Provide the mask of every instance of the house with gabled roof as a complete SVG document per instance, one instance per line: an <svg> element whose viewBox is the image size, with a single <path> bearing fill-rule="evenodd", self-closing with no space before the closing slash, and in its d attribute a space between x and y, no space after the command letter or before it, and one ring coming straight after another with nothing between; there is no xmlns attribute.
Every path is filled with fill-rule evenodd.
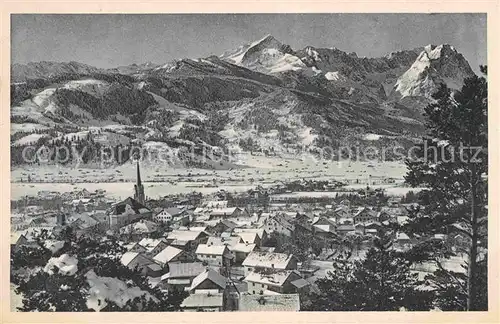
<svg viewBox="0 0 500 324"><path fill-rule="evenodd" d="M147 238L143 238L137 243L128 250L131 251L140 252L152 257L156 255L161 251L168 246L165 239L163 238L157 239Z"/></svg>
<svg viewBox="0 0 500 324"><path fill-rule="evenodd" d="M252 271L245 277L244 281L248 283L248 292L252 294L264 294L265 291L269 291L282 294L291 293L295 293L297 288L291 283L302 278L297 270L282 270L280 271L264 271L260 272Z"/></svg>
<svg viewBox="0 0 500 324"><path fill-rule="evenodd" d="M257 249L257 245L256 244L252 244L246 243L241 242L231 246L229 246L229 249L232 253L234 257L233 261L235 264L239 264L244 261L249 254Z"/></svg>
<svg viewBox="0 0 500 324"><path fill-rule="evenodd" d="M208 241L209 234L203 231L179 230L174 230L166 234L166 240L170 245L185 249L187 251L194 251L199 244L204 244Z"/></svg>
<svg viewBox="0 0 500 324"><path fill-rule="evenodd" d="M152 260L148 258L141 253L135 252L127 252L123 254L120 260L122 264L132 270L137 269L144 275L156 277L161 275L161 268Z"/></svg>
<svg viewBox="0 0 500 324"><path fill-rule="evenodd" d="M354 215L353 217L354 223L362 223L378 221L377 212L376 212L370 208L364 207L360 207Z"/></svg>
<svg viewBox="0 0 500 324"><path fill-rule="evenodd" d="M232 255L229 249L226 245L217 245L199 244L195 252L198 259L203 262L211 266L217 267L221 267L227 265L229 265L232 258Z"/></svg>
<svg viewBox="0 0 500 324"><path fill-rule="evenodd" d="M215 234L219 234L225 232L231 232L236 228L239 226L239 225L232 221L228 219L222 219L224 220L220 220L218 223L211 227L211 232Z"/></svg>
<svg viewBox="0 0 500 324"><path fill-rule="evenodd" d="M336 222L332 219L331 219L324 217L320 217L312 224L314 228L323 232L327 232L334 233L336 229Z"/></svg>
<svg viewBox="0 0 500 324"><path fill-rule="evenodd" d="M242 237L232 236L222 236L220 237L210 236L207 241L206 245L225 245L229 247L230 248L235 245L242 242L244 241L240 238Z"/></svg>
<svg viewBox="0 0 500 324"><path fill-rule="evenodd" d="M169 208L164 208L154 216L154 221L164 223L175 224L181 226L186 226L189 222L189 214L186 209L181 209L174 207Z"/></svg>
<svg viewBox="0 0 500 324"><path fill-rule="evenodd" d="M257 228L238 228L234 229L234 232L237 233L257 233L257 234L259 237L261 242L262 242L266 241L268 237L268 233L264 227L261 227Z"/></svg>
<svg viewBox="0 0 500 324"><path fill-rule="evenodd" d="M202 293L221 293L225 290L227 285L228 279L212 269L206 267L206 270L194 278L190 287L189 290L192 294Z"/></svg>
<svg viewBox="0 0 500 324"><path fill-rule="evenodd" d="M189 260L189 255L184 251L175 247L171 246L167 246L161 251L153 257L153 260L157 263L163 267L166 267L168 263L180 262Z"/></svg>
<svg viewBox="0 0 500 324"><path fill-rule="evenodd" d="M336 227L336 232L341 235L344 235L349 233L353 233L355 232L355 228L353 224L341 224Z"/></svg>
<svg viewBox="0 0 500 324"><path fill-rule="evenodd" d="M242 239L243 243L250 244L255 244L255 245L260 247L262 243L262 242L259 236L256 232L243 232L235 234L238 236Z"/></svg>
<svg viewBox="0 0 500 324"><path fill-rule="evenodd" d="M158 230L158 224L152 221L150 221L145 219L141 219L137 221L124 226L119 229L119 233L122 235L126 235L132 237L139 238L153 233Z"/></svg>
<svg viewBox="0 0 500 324"><path fill-rule="evenodd" d="M216 209L217 208L227 208L228 206L228 201L226 200L221 200L219 201L208 201L203 204L203 207L206 208Z"/></svg>
<svg viewBox="0 0 500 324"><path fill-rule="evenodd" d="M248 219L250 215L248 213L245 208L233 207L225 207L227 208L222 208L212 209L210 212L210 220L228 219L232 219L239 220Z"/></svg>
<svg viewBox="0 0 500 324"><path fill-rule="evenodd" d="M206 266L205 266L200 262L189 262L185 263L168 263L169 272L161 276L160 287L165 288L170 291L183 291L187 289L191 286L193 279L206 270Z"/></svg>
<svg viewBox="0 0 500 324"><path fill-rule="evenodd" d="M263 269L284 270L297 270L297 258L291 254L290 255L282 253L270 252L265 252L253 251L246 257L242 264L244 268L246 275L256 269L265 268Z"/></svg>
<svg viewBox="0 0 500 324"><path fill-rule="evenodd" d="M188 312L220 312L224 310L224 293L200 293L198 294L192 294L185 298L180 306L183 311Z"/></svg>
<svg viewBox="0 0 500 324"><path fill-rule="evenodd" d="M294 223L291 217L284 213L278 213L276 214L271 214L264 222L264 228L266 232L271 233L276 232L287 236L291 236L295 229Z"/></svg>

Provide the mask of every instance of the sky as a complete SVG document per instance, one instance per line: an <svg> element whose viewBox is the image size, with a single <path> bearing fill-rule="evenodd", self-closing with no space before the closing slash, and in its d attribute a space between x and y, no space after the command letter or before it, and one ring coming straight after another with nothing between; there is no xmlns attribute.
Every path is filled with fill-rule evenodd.
<svg viewBox="0 0 500 324"><path fill-rule="evenodd" d="M486 38L486 14L194 14L80 15L17 14L11 16L11 57L13 63L25 63L39 61L54 61L61 62L76 61L102 68L107 68L136 63L154 62L159 64L180 58L197 58L216 55L262 38L268 34L297 50L309 45L316 47L334 47L347 52L355 52L361 57L379 57L394 51L424 46L428 44L451 44L466 58L477 73L480 64L486 64L487 59Z"/></svg>

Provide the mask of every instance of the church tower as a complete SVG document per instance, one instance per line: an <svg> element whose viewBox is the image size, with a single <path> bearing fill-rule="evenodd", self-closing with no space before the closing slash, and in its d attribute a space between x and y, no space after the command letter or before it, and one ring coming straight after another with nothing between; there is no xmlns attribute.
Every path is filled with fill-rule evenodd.
<svg viewBox="0 0 500 324"><path fill-rule="evenodd" d="M137 161L137 181L135 185L134 186L134 191L135 191L134 195L134 199L141 203L142 204L146 203L145 202L144 186L142 185L140 173L139 162Z"/></svg>

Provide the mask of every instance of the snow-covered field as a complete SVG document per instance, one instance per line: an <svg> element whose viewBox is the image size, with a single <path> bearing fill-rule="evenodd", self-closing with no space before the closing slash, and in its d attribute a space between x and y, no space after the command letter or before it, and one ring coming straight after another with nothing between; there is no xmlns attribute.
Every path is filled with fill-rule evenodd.
<svg viewBox="0 0 500 324"><path fill-rule="evenodd" d="M269 186L283 182L302 179L311 180L344 180L354 183L346 187L350 189L363 189L369 182L372 187L382 187L390 194L403 194L411 189L400 186L407 167L401 162L387 162L383 163L318 161L308 158L302 159L255 156L248 154L239 155L238 164L242 167L226 170L215 170L175 168L161 164L141 163L141 177L145 184L146 195L153 198L170 194L197 191L208 193L223 189L230 191L241 191L250 189L258 185ZM104 188L111 197L124 198L132 194L136 175L136 167L134 163L127 163L118 167L109 169L71 168L58 165L45 165L33 167L14 168L11 173L11 199L18 199L26 195L36 195L37 191L45 190L62 192L85 188L91 191ZM318 196L335 195L335 192L313 192L306 195ZM394 179L394 183L388 184L384 182L388 178ZM32 183L27 183L28 175ZM293 195L300 195L305 193L293 193Z"/></svg>

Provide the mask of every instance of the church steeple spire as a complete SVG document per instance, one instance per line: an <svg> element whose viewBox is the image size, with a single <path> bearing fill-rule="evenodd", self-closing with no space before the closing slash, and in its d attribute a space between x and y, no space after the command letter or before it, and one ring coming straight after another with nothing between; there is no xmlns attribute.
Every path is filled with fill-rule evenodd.
<svg viewBox="0 0 500 324"><path fill-rule="evenodd" d="M141 180L140 172L139 161L137 161L137 168L136 166L137 172L137 184L138 186L142 185Z"/></svg>
<svg viewBox="0 0 500 324"><path fill-rule="evenodd" d="M142 184L140 173L139 161L137 161L137 176L136 183L134 186L134 191L135 191L134 195L134 199L136 200L142 204L146 203L145 202L144 186Z"/></svg>

